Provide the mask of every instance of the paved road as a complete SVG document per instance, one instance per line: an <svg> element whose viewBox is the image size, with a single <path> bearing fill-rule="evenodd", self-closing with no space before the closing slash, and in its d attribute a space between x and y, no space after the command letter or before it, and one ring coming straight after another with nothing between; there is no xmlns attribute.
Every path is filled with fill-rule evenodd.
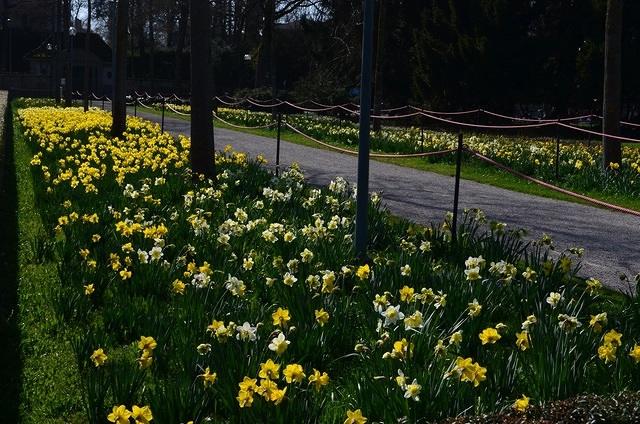
<svg viewBox="0 0 640 424"><path fill-rule="evenodd" d="M598 278L610 287L625 290L626 286L620 284L619 275L623 273L631 277L640 272L640 218L620 213L578 204L519 193L462 179L460 193L460 208L481 208L489 218L507 223L511 228L527 228L531 237L536 238L546 233L552 236L558 249L577 246L586 250L582 265L581 276ZM441 220L452 204L454 180L450 177L371 160L370 171L370 191L383 192L383 201L393 213L419 223L427 223ZM341 176L354 184L356 180L357 157L299 145L282 141L281 146L281 164L286 165L296 162L300 165L311 183L324 185L337 176ZM276 140L228 130L215 128L215 142L219 149L228 144L253 156L263 154L269 161L274 163ZM165 118L165 129L175 134L179 133L189 135L189 122L177 119ZM154 121L160 121L157 115L142 112L138 108L138 115Z"/></svg>

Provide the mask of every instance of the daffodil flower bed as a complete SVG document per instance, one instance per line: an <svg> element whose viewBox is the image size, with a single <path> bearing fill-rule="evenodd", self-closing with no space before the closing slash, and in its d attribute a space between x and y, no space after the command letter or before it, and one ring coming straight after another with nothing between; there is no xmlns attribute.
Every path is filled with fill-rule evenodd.
<svg viewBox="0 0 640 424"><path fill-rule="evenodd" d="M622 163L607 164L610 172L602 172L601 160L602 156L602 143L587 143L572 141L561 144L558 169L562 181L557 181L555 174L556 142L550 138L538 138L474 134L465 137L464 142L469 148L523 173L582 192L596 191L605 194L619 194L640 198L640 149L624 146ZM384 127L378 132L372 132L371 148L376 151L391 153L410 153L436 151L455 149L457 145L457 134L444 131L422 131L416 127ZM356 148L358 143L358 127L349 121L309 114L286 115L286 121L304 133L323 141ZM273 121L273 114L266 112L259 112L227 108L219 108L217 114L226 121L237 124L249 126L263 126ZM427 159L433 161L454 161L453 153L450 157L432 158ZM189 113L190 109L189 105L175 105L184 113Z"/></svg>
<svg viewBox="0 0 640 424"><path fill-rule="evenodd" d="M631 297L614 306L601 296L601 283L574 277L581 250L576 248L552 254L553 242L547 237L531 243L523 240L524 232L487 219L480 210L465 211L458 243L451 242L450 218L426 228L394 218L382 208L379 195L373 195L370 210L370 261L357 260L352 249L354 189L339 178L323 189L306 184L301 170L294 166L277 178L262 168L263 157L252 161L244 154L227 149L216 156L217 180L191 177L188 167L190 139L161 134L158 125L131 117L122 141L109 137L110 115L97 109L21 108L18 113L23 132L34 154L31 161L40 213L54 243L61 285L48 294L62 325L79 329L72 342L81 379L85 409L90 422L140 423L235 422L329 423L412 422L505 409L526 415L528 406L585 392L607 393L640 388L640 305Z"/></svg>

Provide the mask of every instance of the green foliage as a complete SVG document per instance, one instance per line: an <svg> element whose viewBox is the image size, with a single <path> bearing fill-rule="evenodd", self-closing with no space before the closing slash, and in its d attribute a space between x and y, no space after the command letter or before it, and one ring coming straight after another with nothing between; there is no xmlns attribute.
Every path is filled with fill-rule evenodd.
<svg viewBox="0 0 640 424"><path fill-rule="evenodd" d="M636 341L635 301L623 296L617 309L609 306L610 298L601 298L595 280L586 283L575 277L579 251L550 252L550 240L524 242L521 230L507 230L502 223L488 222L481 211L466 211L459 229L459 242L451 243L450 220L424 228L390 216L374 195L370 207L371 246L368 268L354 258L351 239L354 211L353 192L344 180L336 179L327 189L309 186L295 167L277 178L238 152L216 156L219 174L216 182L194 179L183 170L188 145L159 134L158 127L131 118L127 140L117 143L103 135L104 113L44 108L26 110L22 116L29 131L22 148L29 144L36 155L31 162L38 208L61 263L47 298L53 305L48 327L62 332L72 349L78 378L89 420L102 421L114 406L150 405L157 422L204 421L343 422L347 410L361 409L371 421L421 420L507 409L524 392L537 403L585 392L614 392L625 388L638 389L640 369L628 353ZM240 408L237 398L243 377L254 378L268 358L282 365L300 364L308 378L299 384L273 378L280 390L287 389L283 402L263 399L257 392L251 408ZM616 361L605 362L597 353L603 334L589 324L590 314L609 312L606 330L615 329L623 334ZM330 383L316 391L308 379L315 369L329 373ZM468 357L486 373L486 380L477 369L468 383L460 360ZM516 333L524 327L526 321L531 345L525 350L516 348ZM496 327L501 339L485 345L478 336L484 329ZM268 346L283 334L291 344L278 355ZM413 326L388 310L397 305L408 318L422 317ZM273 321L279 307L291 314L287 326ZM421 387L420 396L405 395L413 378ZM105 164L104 174L74 181L74 175L91 174ZM315 315L321 308L329 313L329 321L321 326ZM474 300L483 307L477 316L468 311ZM562 298L552 305L546 298L554 290ZM52 119L63 119L69 126L50 127ZM76 164L73 158L86 153L92 159Z"/></svg>
<svg viewBox="0 0 640 424"><path fill-rule="evenodd" d="M44 230L36 204L36 200L29 162L31 156L17 118L14 124L14 137L13 142L17 189L18 245L17 261L19 346L23 367L11 370L20 381L19 415L22 423L81 423L86 421L80 402L81 396L80 383L69 338L76 333L77 329L64 323L56 312L48 295L63 286L56 271L56 265L49 253L51 241L43 236Z"/></svg>

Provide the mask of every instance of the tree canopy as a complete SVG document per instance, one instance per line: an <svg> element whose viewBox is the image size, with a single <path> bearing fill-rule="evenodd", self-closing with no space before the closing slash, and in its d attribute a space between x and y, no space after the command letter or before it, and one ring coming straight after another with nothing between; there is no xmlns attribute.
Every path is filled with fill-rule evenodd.
<svg viewBox="0 0 640 424"><path fill-rule="evenodd" d="M383 19L376 19L376 84L379 88L377 100L389 106L413 102L436 108L453 110L476 106L512 111L527 107L542 108L550 116L600 108L602 97L606 0L511 1L505 0L379 0L376 7L383 7ZM211 49L216 93L233 93L243 89L268 98L274 94L300 100L310 98L331 101L346 100L358 85L361 35L361 0L219 0L212 3ZM189 76L189 21L187 0L130 0L129 78L186 80ZM633 71L640 66L640 20L626 18L623 25L622 44L622 117L638 113L640 82ZM108 36L111 30L112 0L94 0L94 17L102 23L103 32ZM640 2L626 2L624 16L640 16Z"/></svg>

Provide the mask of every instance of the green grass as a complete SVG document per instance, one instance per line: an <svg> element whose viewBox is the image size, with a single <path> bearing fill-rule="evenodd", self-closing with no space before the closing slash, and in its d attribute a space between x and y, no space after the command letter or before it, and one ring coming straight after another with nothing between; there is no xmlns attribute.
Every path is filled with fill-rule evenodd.
<svg viewBox="0 0 640 424"><path fill-rule="evenodd" d="M434 246L428 257L393 250L403 239L419 243L425 233L403 221L391 222L376 208L371 209L372 249L376 278L367 284L345 278L338 292L322 305L330 309L333 323L322 330L304 318L297 318L295 340L283 361L291 359L328 370L336 384L313 400L292 385L290 400L275 417L257 401L256 409L240 411L234 397L242 375L253 375L265 352L264 346L233 343L214 343L212 356L199 360L195 348L202 340L209 314L269 324L272 309L281 305L290 308L295 317L310 317L317 295L306 297L308 289L299 284L292 291L280 284L264 291L256 283L242 302L223 295L226 288L216 283L206 295L189 289L184 296L167 296L170 283L187 263L178 257L182 243L192 243L201 256L193 258L195 264L203 258L220 265L220 275L231 275L240 264L225 260L233 253L238 258L255 254L259 264L245 277L253 282L274 274L272 258L289 258L307 245L318 252L316 269L336 269L352 262L352 244L298 239L295 245L271 245L260 239L259 232L239 241L230 251L211 249L210 239L191 236L188 206L181 203L182 193L193 190L191 180L168 168L166 187L155 188L154 198L163 199L157 213L177 211L169 240L176 250L167 250L167 259L181 264L156 273L135 267L133 284L107 284L116 270L101 266L90 278L107 288L91 299L82 295L74 310L64 321L85 328L84 341L75 346L84 388L105 387L113 393L106 398L100 393L87 391L88 404L96 405L94 417L102 417L111 405L151 404L158 422L183 422L197 414L191 411L200 405L214 420L247 421L302 422L316 418L318 422L342 422L346 408L361 407L375 421L392 422L405 415L411 423L418 417L438 417L467 412L493 411L507 405L525 390L538 402L590 391L619 391L624 385L636 388L640 378L632 378L631 360L620 352L620 368L606 368L592 355L601 337L585 328L578 339L561 336L554 312L538 307L551 289L563 290L568 301L567 312L587 318L591 312L608 311L611 326L625 333L624 343L631 343L631 334L638 334L639 318L628 319L625 297L618 312L584 294L583 283L556 267L544 273L541 268L548 255L544 248L528 252L516 234L483 236L476 222L463 227L455 245L435 227L427 234ZM445 311L432 315L422 336L406 336L415 342L414 359L397 364L383 361L378 345L379 332L374 329L379 316L371 307L372 294L387 289L392 293L403 285L423 282L433 282L434 289L450 293ZM435 341L464 325L465 343L458 352L472 356L490 369L490 378L478 393L453 384L442 387L442 377L456 351L441 360L433 356ZM219 203L200 203L198 207L212 212L211 227L216 229L235 209L253 205L272 175L253 166L238 173L238 167L222 160L220 167L245 184L232 185ZM520 272L529 265L540 273L539 283L503 284L491 278L481 284L465 285L461 265L467 256L480 254L490 262L502 257L517 263ZM80 291L88 275L77 253L95 229L84 227L77 233L69 227L66 240L55 247L59 255L68 259L59 275L65 275L63 285L52 284L64 304ZM532 335L536 347L516 362L512 330L501 346L481 348L475 335L485 326L504 321L512 329L521 328L519 317L534 312L541 318ZM267 218L299 228L315 216L329 217L324 201L309 209L303 206L312 187L299 185L288 201ZM145 388L122 383L121 376L129 376L135 365L135 339L143 333L158 337L158 364L145 373ZM106 204L148 208L145 200L124 199L121 188L106 178L100 186L100 197L80 195L74 208L77 212L105 211ZM393 398L377 376L396 376L398 366L425 385L425 403L408 405L401 395ZM45 194L48 184L33 174L37 197L34 207L40 208L43 221L54 226L71 192L64 187L52 188L52 194ZM210 364L221 374L211 396L183 398L182 394L202 385L194 383L198 369ZM98 259L122 248L123 238L103 230L105 245L95 252ZM486 305L484 314L476 321L461 322L459 317L467 315L468 301L476 297ZM89 358L96 346L104 347L112 359L109 365L96 371ZM336 200L345 207L334 213L352 218L354 209L347 192ZM44 158L52 169L58 158L74 151L65 148ZM361 340L369 345L371 354L353 355L353 346ZM413 277L400 277L397 265L405 263L414 267ZM129 181L142 181L155 175L147 168L141 174L131 175ZM281 193L297 184L297 177L275 186ZM336 233L336 241L353 232L351 227ZM400 339L402 330L389 329L391 340ZM113 222L101 215L102 228L112 227ZM68 111L59 110L53 119L57 121ZM85 116L76 112L75 122L84 122ZM274 329L266 328L263 334L273 334ZM305 337L313 330L321 334Z"/></svg>
<svg viewBox="0 0 640 424"><path fill-rule="evenodd" d="M198 305L202 299L202 295L190 298L198 302L191 304L176 303L175 307L158 309L159 304L145 304L143 300L154 299L155 295L161 303L167 299L163 289L157 292L141 290L139 297L132 298L125 292L119 292L125 296L111 299L118 299L119 303L106 302L102 308L96 310L97 314L91 313L84 318L79 320L72 319L68 320L58 319L59 314L56 314L50 305L53 303L47 295L49 291L56 292L60 295L68 293L67 288L78 289L81 282L86 281L85 278L76 278L82 276L82 272L76 266L78 262L69 261L65 266L77 272L65 274L62 270L59 275L67 275L64 282L59 280L55 265L46 259L52 258L52 251L48 248L51 239L44 235L48 232L43 228L41 219L37 212L39 208L42 212L42 219L50 225L54 223L59 214L47 207L44 202L49 201L51 205L60 205L60 200L65 199L67 194L58 192L48 196L43 189L47 186L40 185L37 175L32 180L29 162L31 154L22 136L21 128L16 124L15 128L16 138L15 160L17 171L17 195L13 205L14 214L17 209L18 231L18 238L15 245L17 252L18 278L20 290L19 304L20 308L20 343L22 354L25 359L24 372L20 373L24 382L21 399L21 414L24 422L85 422L86 420L78 406L80 397L79 390L80 385L77 381L78 369L72 365L77 361L70 351L69 344L65 341L74 336L80 336L91 342L81 349L90 348L82 354L78 354L77 359L79 363L89 363L88 354L94 347L93 341L108 334L109 344L107 348L112 358L116 359L116 352L124 354L126 349L122 349L123 345L131 347L131 335L144 334L152 334L143 330L152 328L156 334L165 334L164 339L158 337L161 343L166 343L165 346L179 346L178 350L172 351L182 353L176 356L178 365L182 366L182 359L196 354L193 348L202 338L201 331L190 333L184 332L184 339L177 337L170 342L164 341L170 338L167 335L169 329L177 335L184 327L169 325L166 333L158 329L160 323L172 323L170 322L188 324L189 328L204 328L207 321L205 316L212 308L207 307L214 305L204 303L204 308L199 312L189 306ZM401 397L396 400L394 405L388 393L383 391L371 390L366 396L361 394L360 386L361 382L365 383L375 375L380 375L376 372L380 370L385 372L384 368L380 367L379 358L376 351L375 359L368 359L355 367L348 363L335 367L336 382L343 385L346 392L350 391L354 396L349 395L349 400L354 399L365 405L365 410L379 415L383 413L388 405L393 405L396 411L400 411ZM154 413L158 422L184 422L183 418L170 420L166 417L179 410L178 404L167 400L165 394L161 393L163 388L176 390L176 394L170 393L169 399L177 400L182 397L177 393L184 393L188 391L187 387L194 387L189 376L193 374L191 365L193 361L189 361L187 369L187 379L180 382L176 380L174 375L167 374L165 378L160 377L164 368L154 368L158 373L153 375L157 380L141 389L140 398L151 399L149 403L153 403ZM605 297L587 302L590 312L599 312L604 310L609 313L612 324L623 331L626 339L631 339L631 334L639 334L637 324L640 320L638 318L630 319L626 316L629 299L619 294L612 294ZM400 219L394 225L393 222L375 218L372 234L376 234L376 228L381 237L378 246L386 250L388 246L397 245L398 238L403 234L411 234ZM271 177L261 171L244 176L240 175L240 180L247 181L248 189L244 187L239 189L236 198L226 198L233 201L223 205L233 205L231 211L237 206L244 205L235 199L245 199L253 193L259 193L258 188L262 186L261 181L261 172L265 182L269 181ZM220 386L225 388L211 397L217 401L226 402L236 406L233 396L237 390L236 385L237 378L246 373L238 371L238 374L221 376L216 388ZM459 296L454 292L462 287L458 279L462 278L458 269L451 269L454 273L442 277L442 284L452 283L453 290L447 290L451 295L447 308L455 308L464 311L467 306L467 296ZM467 244L462 237L462 242L451 249L450 253L443 257L443 263L452 264L461 263L466 256L472 252L485 254L483 250L478 251L479 245L475 242ZM238 358L239 353L232 356L228 354L235 351L224 350L233 345L229 343L216 346L216 353L213 357L216 366L226 365L226 368L232 369L238 365L238 361L233 361ZM335 401L332 395L325 414L317 416L325 418L325 422L343 422L343 409L347 407L346 402L339 398ZM515 302L505 302L503 296L487 296L487 302L490 298L497 299L497 305L503 305L511 307L518 305L520 298L524 304L528 295L531 302L537 296L524 286L521 293L514 293L509 290L503 290L506 286L498 285L503 295L516 294ZM82 246L83 237L69 237L66 243L58 245L60 255L67 258L77 257L78 248ZM349 316L356 317L347 312L352 310L353 305L358 306L358 298L350 295L344 304L345 309L335 310L335 323L348 323L347 328L350 324ZM512 255L509 251L515 252L520 250L517 244L512 245L508 243L501 247L500 240L496 240L496 244L486 251L496 257L511 257ZM311 404L301 402L297 410L285 409L299 418L287 422L302 422L301 417L314 416L309 414ZM489 410L496 408L500 403L507 405L511 396L508 392L498 403L491 392L486 392L484 396ZM554 280L556 284L567 285L567 298L574 298L573 294L581 293L581 283L577 286L572 286L573 279L563 279ZM593 379L595 390L599 390L600 385L606 385L608 375L606 370L595 370L592 375L601 377ZM99 201L105 204L113 204L106 196L113 195L112 201L119 198L121 190L116 189L111 191L107 190L100 193L102 197ZM255 298L257 308L246 311L247 315L257 314L256 310L272 303L265 294L265 298ZM431 362L416 361L413 373L420 373L421 381L425 381L428 376L423 364ZM113 320L115 311L127 311L129 325L123 325ZM148 275L148 280L138 279L135 283L152 282L151 286L157 290L158 282L162 282L163 278L158 278L157 274L153 276ZM390 268L386 269L380 266L381 281L393 280L393 275ZM226 258L227 254L211 247L207 249L207 245L203 243L201 250L199 244L197 249L206 252L209 256L217 251ZM296 213L301 215L305 212L300 203L290 203L285 207L294 206L289 208L294 211L294 219ZM94 374L84 373L82 377L87 388L91 385L88 381L99 382L98 377L87 378L87 375L98 375ZM510 309L507 317L512 328L519 326L518 321L511 318L515 309ZM391 259L388 266L392 267L399 260L407 258L404 256L386 256ZM96 208L95 200L86 197L86 203L80 207ZM111 245L104 252L114 251L113 247L120 248L120 240L113 240ZM328 269L345 262L344 250L341 260L327 264ZM504 358L496 356L501 362L493 362L493 366L489 365L492 372L498 372L498 367L494 364L502 364ZM218 412L216 404L214 417L220 419L225 416L225 408ZM305 347L303 338L299 338L301 352L307 352L312 344ZM359 317L369 318L368 324L375 324L376 315L367 317L363 312ZM132 330L127 332L122 341L118 337L122 332L115 330L122 328ZM421 258L416 258L416 262L411 263L418 270L418 264L429 263ZM543 378L538 378L534 376L529 376L535 383L542 387ZM542 336L534 342L542 346L549 341ZM351 352L352 343L348 343L338 351ZM109 383L114 390L120 388L120 384L113 383L121 380L114 379ZM449 243L441 244L442 248L433 249L439 252L448 250ZM549 367L540 367L540 374L548 376ZM567 343L563 349L567 352L573 351L575 347ZM258 358L257 349L252 355L248 355L244 350L243 354L248 358ZM296 307L294 299L300 299L299 292L291 299L292 307ZM279 422L286 422L287 415L280 416L278 412L275 418L281 418ZM563 390L572 384L561 383L556 386ZM231 398L217 395L231 392L229 388L233 388ZM229 308L241 308L245 306L239 303L235 305L229 304ZM548 288L557 287L548 285L540 290L544 296ZM126 285L115 287L113 290L128 290ZM265 419L258 409L256 415L259 421ZM500 315L495 315L487 322L496 322ZM75 326L82 326L87 332L80 333ZM464 334L475 332L476 329L466 328ZM487 353L485 357L487 361L492 360L493 354ZM395 280L396 288L406 280ZM219 315L226 316L223 309L216 309ZM114 375L130 368L123 368L114 371ZM155 319L147 321L143 316L147 314ZM582 344L578 349L579 350L593 347ZM169 352L169 349L158 348L158 352ZM191 317L182 314L181 310L190 312ZM209 208L216 213L220 213L220 208ZM164 360L163 354L159 354L159 364ZM370 302L366 301L366 310L370 311ZM96 326L89 325L90 320L95 319ZM555 318L548 314L544 314L552 319L547 324L552 323ZM328 253L325 257L333 261L338 257L332 258ZM432 274L426 281L430 281L431 277L438 278L437 274ZM530 306L518 312L531 311ZM171 198L160 194L159 198L169 199ZM111 314L109 319L102 321L101 317L109 316ZM127 359L135 366L132 356ZM303 316L304 308L296 315ZM391 373L397 372L394 363ZM225 215L221 214L217 220L221 221ZM177 223L171 230L179 230ZM534 261L537 267L540 262L539 258ZM635 385L640 379L630 380ZM240 417L233 412L229 417ZM415 274L423 278L424 274L419 272ZM330 353L333 344L327 344ZM106 409L101 407L97 409L102 413ZM212 296L211 299L223 298L220 296ZM165 278L164 285L172 278ZM336 331L343 331L337 324ZM114 395L114 399L121 399L121 396ZM372 291L364 296L370 298ZM112 324L101 324L110 320ZM291 349L296 349L298 345L294 344ZM184 192L184 190L178 190L175 194ZM438 243L445 241L438 237ZM389 416L383 421L390 422ZM326 242L318 245L326 247ZM372 290L372 286L362 290ZM544 396L548 396L548 392L542 392ZM607 302L615 303L608 307ZM370 393L373 400L367 399ZM383 217L377 213L372 216ZM300 250L295 248L291 251L296 252ZM120 404L120 400L111 404ZM167 406L163 411L161 405ZM91 373L95 369L90 366ZM369 387L377 387L371 383ZM629 375L622 372L621 376ZM550 284L544 278L545 284ZM452 320L457 315L451 315ZM570 366L573 361L567 361ZM111 373L111 368L105 368ZM371 406L377 404L377 409ZM281 299L274 294L274 298ZM528 352L535 354L535 350ZM451 397L447 395L443 400ZM186 185L185 190L191 187ZM174 198L181 199L180 195ZM285 218L288 214L282 213ZM232 412L238 409L233 407ZM342 360L345 356L337 358ZM470 232L475 235L475 230ZM179 235L175 240L180 240ZM33 193L35 188L37 195ZM140 290L141 286L134 290ZM621 360L625 356L621 354ZM374 370L377 374L371 374ZM129 405L133 402L125 402ZM269 317L268 313L263 315ZM226 208L232 206L222 206ZM289 299L284 301L289 303ZM540 315L542 320L544 315ZM260 314L264 313L261 309ZM165 314L163 311L170 312ZM251 204L250 200L247 204ZM167 358L171 356L167 354ZM301 358L305 356L301 354Z"/></svg>
<svg viewBox="0 0 640 424"><path fill-rule="evenodd" d="M466 157L461 168L461 178L521 193L593 206L592 204L521 179L511 174L485 164L474 158ZM385 162L429 172L450 176L455 176L455 163L433 162L427 158L405 158L401 159L391 158L375 158L376 161ZM640 198L618 194L605 194L595 191L579 193L593 198L635 210L640 210ZM281 133L282 140L310 147L326 150L330 149L313 142L299 134L283 129ZM216 127L266 137L273 138L277 135L275 129L238 129L225 124L219 121L215 121ZM165 111L165 117L189 120L188 116L180 115L170 111ZM140 110L145 112L161 114L157 111L148 109ZM353 149L353 146L341 145L333 142L337 146Z"/></svg>
<svg viewBox="0 0 640 424"><path fill-rule="evenodd" d="M13 144L5 150L13 155L7 155L4 168L9 176L3 180L6 187L3 191L3 230L10 231L9 224L14 223L14 234L2 238L3 263L8 266L8 273L3 272L9 285L1 287L3 291L15 290L14 298L18 306L13 315L15 330L9 338L9 349L18 355L11 363L2 362L2 384L10 387L1 386L0 403L11 407L0 411L0 419L6 412L7 418L1 422L46 423L81 423L86 421L81 405L81 394L76 362L68 338L75 330L58 321L47 294L57 285L62 284L58 277L57 264L41 255L47 241L37 206L30 168L31 153L23 138L19 123L15 120L13 124ZM10 164L12 158L15 166L15 176L11 175L14 168ZM11 403L5 403L9 395ZM8 359L5 352L3 359ZM14 116L16 108L13 104Z"/></svg>
<svg viewBox="0 0 640 424"><path fill-rule="evenodd" d="M0 349L0 403L4 408L0 409L0 422L17 422L20 385L20 376L18 372L21 368L21 363L19 347L19 335L17 313L17 287L16 283L17 267L17 231L15 202L16 196L15 175L13 163L13 156L12 143L8 142L12 134L10 124L10 110L4 110L0 104L1 111L6 113L0 114L0 267L4 276L0 281L0 337L4 346ZM6 100L0 98L0 103ZM6 128L3 119L7 122Z"/></svg>

